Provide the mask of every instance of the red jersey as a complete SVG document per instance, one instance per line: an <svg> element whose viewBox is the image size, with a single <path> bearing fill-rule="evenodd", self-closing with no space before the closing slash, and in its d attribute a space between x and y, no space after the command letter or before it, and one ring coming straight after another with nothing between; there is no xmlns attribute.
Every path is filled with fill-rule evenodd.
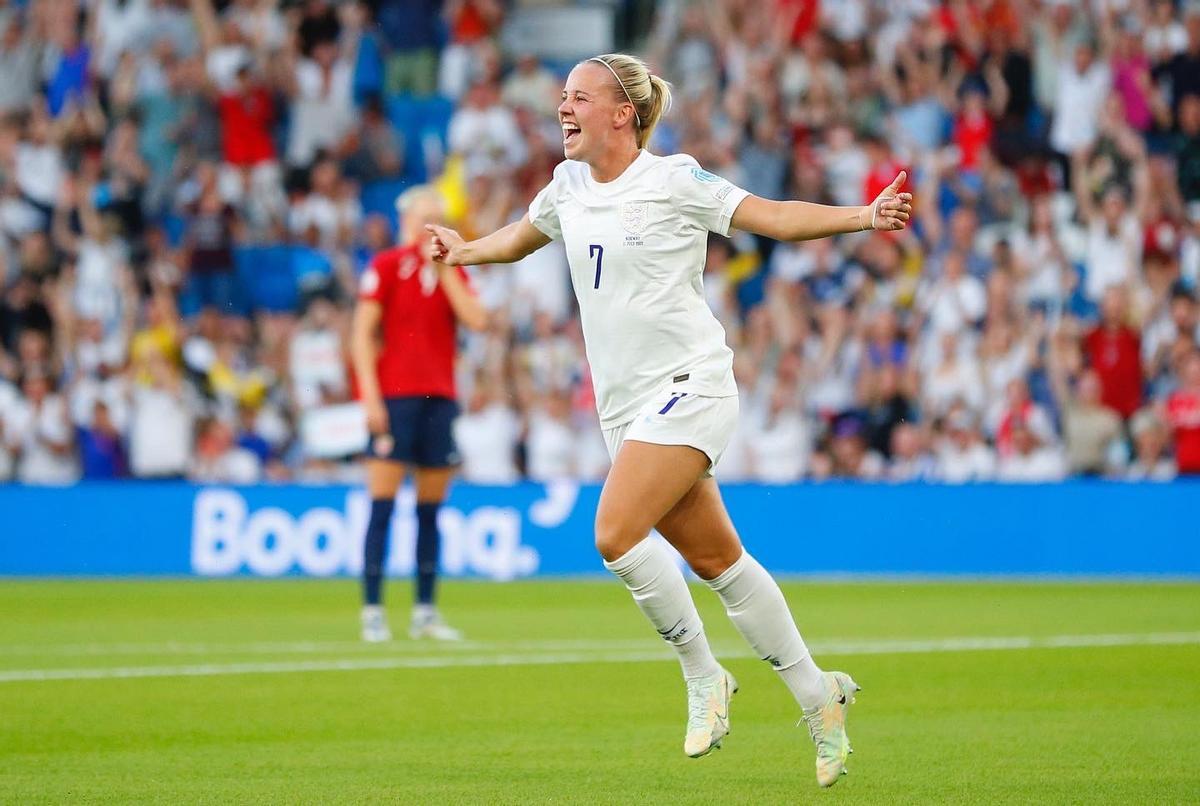
<svg viewBox="0 0 1200 806"><path fill-rule="evenodd" d="M1200 474L1200 392L1179 390L1170 396L1167 403L1167 415L1175 433L1176 459L1179 472L1183 474Z"/></svg>
<svg viewBox="0 0 1200 806"><path fill-rule="evenodd" d="M457 321L449 300L438 280L436 267L424 259L420 245L408 245L384 250L375 256L361 277L359 299L381 303L383 343L376 366L382 397L429 396L455 399L454 362L456 346ZM455 268L464 282L468 281L465 270L460 266Z"/></svg>
<svg viewBox="0 0 1200 806"><path fill-rule="evenodd" d="M777 0L777 19L782 21L778 24L791 25L789 40L791 45L798 45L806 35L816 29L818 22L820 0Z"/></svg>
<svg viewBox="0 0 1200 806"><path fill-rule="evenodd" d="M991 143L993 132L993 125L991 119L985 114L975 117L962 114L956 118L953 129L953 140L960 150L961 154L960 168L964 170L976 170L979 166L980 152Z"/></svg>
<svg viewBox="0 0 1200 806"><path fill-rule="evenodd" d="M863 182L863 204L871 203L895 178L901 170L906 170L906 166L894 158L890 157L883 162L871 167Z"/></svg>
<svg viewBox="0 0 1200 806"><path fill-rule="evenodd" d="M1126 326L1112 331L1098 326L1086 336L1084 344L1091 366L1095 369L1101 380L1103 404L1116 411L1124 418L1130 417L1141 405L1143 377L1140 359L1140 337Z"/></svg>
<svg viewBox="0 0 1200 806"><path fill-rule="evenodd" d="M226 162L239 167L249 167L275 158L275 151L271 134L274 112L271 96L264 87L256 87L244 96L236 93L223 94L217 103L221 122L223 150Z"/></svg>

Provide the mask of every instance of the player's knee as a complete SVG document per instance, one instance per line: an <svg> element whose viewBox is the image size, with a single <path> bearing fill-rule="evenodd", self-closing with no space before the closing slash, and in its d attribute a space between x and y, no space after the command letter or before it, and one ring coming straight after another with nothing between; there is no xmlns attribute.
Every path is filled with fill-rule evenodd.
<svg viewBox="0 0 1200 806"><path fill-rule="evenodd" d="M634 527L620 518L598 511L595 523L595 544L598 551L604 560L611 562L621 557L640 540ZM645 533L640 536L645 538Z"/></svg>
<svg viewBox="0 0 1200 806"><path fill-rule="evenodd" d="M720 576L735 563L740 555L741 549L739 545L736 552L724 549L707 551L700 553L693 553L685 558L693 572L703 580L710 581Z"/></svg>

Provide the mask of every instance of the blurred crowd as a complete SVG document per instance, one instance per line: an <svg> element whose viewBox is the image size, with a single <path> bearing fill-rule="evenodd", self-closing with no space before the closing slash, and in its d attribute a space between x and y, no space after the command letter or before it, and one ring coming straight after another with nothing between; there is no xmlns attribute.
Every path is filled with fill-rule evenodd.
<svg viewBox="0 0 1200 806"><path fill-rule="evenodd" d="M1076 476L1163 480L1200 470L1200 3L1165 0L663 0L617 4L619 31L652 21L632 45L675 87L675 105L650 144L656 154L683 152L756 195L850 205L868 202L903 168L918 206L913 227L898 235L854 235L793 246L742 234L709 240L704 289L735 350L742 419L718 472L721 480L784 483L802 479L1051 481ZM0 0L0 480L66 484L82 478L183 478L219 482L355 480L359 471L336 432L353 398L346 333L362 266L396 238L394 191L426 179L442 190L452 224L471 237L517 219L563 157L556 103L567 68L500 47L505 20L532 2L489 0L376 0L369 2L230 0ZM554 243L517 264L474 268L472 282L492 313L485 333L464 335L458 377L463 413L455 427L466 478L483 483L602 477L608 468L563 251ZM440 127L402 109L447 110Z"/></svg>

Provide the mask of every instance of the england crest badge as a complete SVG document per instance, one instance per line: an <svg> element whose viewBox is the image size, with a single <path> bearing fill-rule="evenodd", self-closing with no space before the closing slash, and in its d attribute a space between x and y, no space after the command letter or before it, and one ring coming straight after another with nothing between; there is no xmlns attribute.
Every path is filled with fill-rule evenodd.
<svg viewBox="0 0 1200 806"><path fill-rule="evenodd" d="M648 201L633 201L631 202L623 202L620 207L621 226L630 233L640 235L645 231L648 221Z"/></svg>

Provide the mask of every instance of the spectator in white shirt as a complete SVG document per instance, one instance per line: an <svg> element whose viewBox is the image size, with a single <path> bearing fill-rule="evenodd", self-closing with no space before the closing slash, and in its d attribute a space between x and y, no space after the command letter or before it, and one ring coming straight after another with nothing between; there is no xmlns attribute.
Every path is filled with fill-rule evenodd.
<svg viewBox="0 0 1200 806"><path fill-rule="evenodd" d="M1144 33L1144 45L1146 53L1152 63L1160 63L1168 60L1175 55L1184 51L1188 42L1186 29L1175 17L1175 3L1171 0L1153 0L1150 18Z"/></svg>
<svg viewBox="0 0 1200 806"><path fill-rule="evenodd" d="M1177 476L1177 469L1170 448L1169 431L1166 423L1158 413L1148 406L1137 412L1130 420L1130 430L1133 438L1134 452L1132 460L1124 470L1122 477L1130 481L1171 481Z"/></svg>
<svg viewBox="0 0 1200 806"><path fill-rule="evenodd" d="M353 96L353 85L355 50L353 46L340 50L338 43L322 41L314 46L310 58L302 58L297 62L294 73L292 115L287 152L288 161L293 165L300 166L308 165L321 149L338 152L346 150L345 138L350 134L358 119Z"/></svg>
<svg viewBox="0 0 1200 806"><path fill-rule="evenodd" d="M35 367L27 370L21 385L24 398L18 400L6 420L9 445L17 449L17 478L24 484L53 485L70 484L79 479L80 469L74 449L74 438L66 401L53 391L51 379L44 370Z"/></svg>
<svg viewBox="0 0 1200 806"><path fill-rule="evenodd" d="M362 210L356 199L352 202L346 199L342 186L344 181L340 174L337 162L331 159L323 159L316 162L311 169L310 192L293 204L289 214L289 228L294 235L305 235L312 226L317 230L321 247L328 250L349 244L354 233L361 222Z"/></svg>
<svg viewBox="0 0 1200 806"><path fill-rule="evenodd" d="M795 399L793 390L786 384L777 384L772 393L769 405L761 421L748 432L747 439L753 476L756 481L771 484L784 484L794 482L803 477L806 472L811 451L811 435L807 421Z"/></svg>
<svg viewBox="0 0 1200 806"><path fill-rule="evenodd" d="M571 407L569 395L562 392L554 392L543 396L540 405L535 406L530 414L526 439L526 460L528 477L535 481L544 482L572 478L575 474L576 435L571 425Z"/></svg>
<svg viewBox="0 0 1200 806"><path fill-rule="evenodd" d="M1011 422L1011 440L1013 451L1009 454L1001 457L998 463L996 476L998 480L1008 482L1049 482L1062 480L1066 474L1066 462L1062 450L1052 442L1053 436L1034 419L1023 417L1014 417Z"/></svg>
<svg viewBox="0 0 1200 806"><path fill-rule="evenodd" d="M989 480L995 476L996 462L995 454L982 439L971 415L960 408L947 415L944 434L937 442L935 477L949 483L963 483Z"/></svg>
<svg viewBox="0 0 1200 806"><path fill-rule="evenodd" d="M294 402L302 410L317 407L323 403L344 400L348 390L342 334L336 324L337 310L328 299L318 297L313 299L289 345L289 368Z"/></svg>
<svg viewBox="0 0 1200 806"><path fill-rule="evenodd" d="M11 480L15 474L17 445L13 435L12 426L15 419L15 412L19 399L19 395L16 389L8 382L0 378L0 482L5 482Z"/></svg>
<svg viewBox="0 0 1200 806"><path fill-rule="evenodd" d="M1057 311L1062 302L1064 294L1066 273L1070 268L1059 238L1050 196L1043 194L1033 200L1030 207L1028 232L1018 231L1013 239L1013 250L1020 279L1021 296L1027 304L1039 305L1050 311Z"/></svg>
<svg viewBox="0 0 1200 806"><path fill-rule="evenodd" d="M23 197L38 206L41 211L48 213L57 203L65 172L61 149L54 139L52 128L52 121L44 103L35 103L26 127L25 138L16 144L10 176Z"/></svg>
<svg viewBox="0 0 1200 806"><path fill-rule="evenodd" d="M517 58L515 68L502 84L501 101L512 108L524 108L537 115L544 116L557 107L561 83L552 72L541 65L536 56L526 53Z"/></svg>
<svg viewBox="0 0 1200 806"><path fill-rule="evenodd" d="M978 322L985 314L987 302L986 289L981 281L967 273L965 256L956 251L950 251L945 256L940 277L930 286L924 287L918 295L919 303L927 314L931 328L936 333L951 331L957 332Z"/></svg>
<svg viewBox="0 0 1200 806"><path fill-rule="evenodd" d="M133 395L129 434L129 459L131 474L140 478L170 478L182 476L188 468L192 439L192 417L185 395L185 389L177 369L160 352L152 352L146 358L145 366L149 383L136 386Z"/></svg>
<svg viewBox="0 0 1200 806"><path fill-rule="evenodd" d="M1050 145L1060 154L1068 157L1077 151L1092 144L1097 135L1100 112L1110 89L1111 77L1108 66L1097 59L1093 45L1079 42L1070 58L1059 66L1056 105L1050 132Z"/></svg>
<svg viewBox="0 0 1200 806"><path fill-rule="evenodd" d="M886 471L886 479L897 482L924 481L936 478L936 462L925 448L925 436L920 426L906 422L897 424L891 432L890 445L891 456Z"/></svg>
<svg viewBox="0 0 1200 806"><path fill-rule="evenodd" d="M936 417L945 414L957 402L964 402L973 411L981 410L983 403L983 384L979 366L970 352L961 348L958 334L952 330L940 334L940 357L934 366L925 373L923 386L924 402L930 414Z"/></svg>
<svg viewBox="0 0 1200 806"><path fill-rule="evenodd" d="M464 104L457 109L450 120L448 135L450 150L465 157L467 177L508 175L527 161L527 148L512 110L500 104L496 87L485 81L479 81L471 87L466 96Z"/></svg>
<svg viewBox="0 0 1200 806"><path fill-rule="evenodd" d="M1136 281L1137 286L1141 283L1140 270L1143 240L1141 226L1136 215L1131 215L1124 191L1118 187L1112 187L1105 192L1098 213L1087 215L1088 226L1085 283L1084 292L1089 299L1098 303L1108 288Z"/></svg>
<svg viewBox="0 0 1200 806"><path fill-rule="evenodd" d="M196 439L195 454L188 468L188 478L196 482L210 484L254 484L261 479L263 469L259 457L251 451L235 444L233 429L227 424L215 417L200 423Z"/></svg>
<svg viewBox="0 0 1200 806"><path fill-rule="evenodd" d="M520 422L518 416L504 400L493 381L481 379L470 397L467 409L454 423L454 437L462 460L463 478L472 483L503 485L515 483L519 478L515 457L517 444L520 434Z"/></svg>

